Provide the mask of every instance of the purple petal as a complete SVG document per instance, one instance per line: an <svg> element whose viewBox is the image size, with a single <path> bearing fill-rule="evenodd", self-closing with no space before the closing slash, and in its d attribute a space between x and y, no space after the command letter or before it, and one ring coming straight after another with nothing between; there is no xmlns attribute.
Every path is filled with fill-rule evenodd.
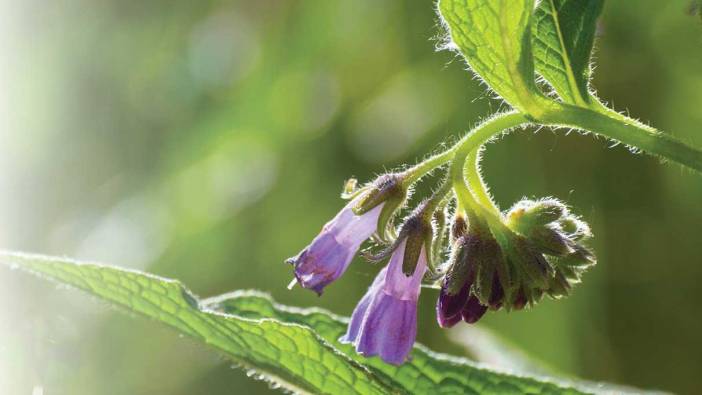
<svg viewBox="0 0 702 395"><path fill-rule="evenodd" d="M403 240L393 254L388 265L377 276L373 284L354 310L347 332L340 340L345 343L354 343L357 352L367 356L379 355L385 362L398 365L404 362L412 349L416 336L417 316L417 300L419 296L422 278L427 269L425 252L423 248L413 276L405 276L402 272L402 260L404 256L405 242Z"/></svg>
<svg viewBox="0 0 702 395"><path fill-rule="evenodd" d="M410 353L416 337L416 315L417 305L416 301L398 299L381 290L376 295L372 302L368 307L361 329L357 339L356 351L366 356L379 355L383 361L397 365L402 364Z"/></svg>
<svg viewBox="0 0 702 395"><path fill-rule="evenodd" d="M352 207L355 202L351 202L324 226L320 234L296 257L289 260L295 267L294 271L299 283L305 288L312 289L320 294L325 286L339 278L345 271L363 242L375 231L382 204L360 216L353 214Z"/></svg>
<svg viewBox="0 0 702 395"><path fill-rule="evenodd" d="M328 233L323 233L313 240L312 244L303 251L293 262L295 266L294 273L300 284L305 288L313 289L320 294L325 286L337 279L346 269L354 256L355 252L338 243L334 236Z"/></svg>
<svg viewBox="0 0 702 395"><path fill-rule="evenodd" d="M366 312L386 274L387 266L379 272L374 281L357 305L352 314L346 334L338 340L342 343L355 343L358 337L359 331L365 317Z"/></svg>
<svg viewBox="0 0 702 395"><path fill-rule="evenodd" d="M417 265L412 276L406 276L402 270L402 266L406 244L406 240L403 240L392 255L389 263L386 277L383 288L385 292L401 300L417 301L420 292L422 279L427 269L426 250L422 247Z"/></svg>
<svg viewBox="0 0 702 395"><path fill-rule="evenodd" d="M462 310L461 315L464 321L470 324L477 322L483 316L487 310L487 306L483 306L479 301L477 297L473 295L471 295Z"/></svg>

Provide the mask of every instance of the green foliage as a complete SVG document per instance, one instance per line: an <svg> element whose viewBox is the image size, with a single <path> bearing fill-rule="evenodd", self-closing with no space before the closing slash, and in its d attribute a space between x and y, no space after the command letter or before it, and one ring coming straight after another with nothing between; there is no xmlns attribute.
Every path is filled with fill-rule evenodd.
<svg viewBox="0 0 702 395"><path fill-rule="evenodd" d="M526 0L440 0L439 5L440 14L448 27L451 42L446 46L458 48L474 72L480 77L502 98L537 125L574 128L597 134L659 157L677 162L698 171L702 171L702 151L610 109L589 95L588 84L590 66L589 61L595 30L595 23L602 7L602 1L543 1L535 11L534 2ZM532 39L535 43L538 70L562 97L563 102L547 99L535 84ZM485 141L471 141L471 135L463 141L465 151L477 149ZM478 126L471 134L483 134ZM532 30L532 21L535 17L537 26ZM520 124L510 125L508 129L516 127ZM499 130L488 138L504 131Z"/></svg>
<svg viewBox="0 0 702 395"><path fill-rule="evenodd" d="M526 113L537 112L540 106L536 102L537 89L533 80L534 68L531 47L531 19L534 0L440 0L439 5L440 13L448 26L451 39L465 57L470 67L502 98L514 107Z"/></svg>
<svg viewBox="0 0 702 395"><path fill-rule="evenodd" d="M590 102L590 94L588 88L588 84L590 76L590 58L595 36L597 18L601 12L604 0L545 0L540 2L535 12L533 31L534 55L536 71L544 77L553 87L562 99L567 103L584 106Z"/></svg>
<svg viewBox="0 0 702 395"><path fill-rule="evenodd" d="M238 364L290 390L334 394L352 392L366 394L396 393L430 394L479 393L579 394L583 392L566 384L560 385L550 380L499 373L475 365L467 361L431 352L416 345L411 362L398 367L386 364L376 358L366 359L356 355L350 346L340 345L336 339L345 331L345 320L318 309L302 310L277 305L261 294L244 292L201 301L179 282L144 273L100 265L44 256L8 253L1 253L0 262L81 289L123 308L161 322L218 350Z"/></svg>
<svg viewBox="0 0 702 395"><path fill-rule="evenodd" d="M387 389L364 368L341 354L307 327L275 320L254 320L210 311L201 307L198 299L178 281L163 278L139 272L63 259L21 254L1 254L0 260L5 263L86 291L118 306L161 322L218 350L246 369L252 369L267 379L280 384L291 390L331 394L358 392L372 394L386 393Z"/></svg>

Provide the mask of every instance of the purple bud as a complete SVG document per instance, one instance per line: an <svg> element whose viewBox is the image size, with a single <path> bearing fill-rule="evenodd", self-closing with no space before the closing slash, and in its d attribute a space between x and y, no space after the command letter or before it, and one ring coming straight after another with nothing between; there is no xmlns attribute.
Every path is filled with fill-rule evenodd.
<svg viewBox="0 0 702 395"><path fill-rule="evenodd" d="M461 311L461 315L464 321L470 324L476 323L485 314L487 310L487 306L482 305L477 297L472 294Z"/></svg>
<svg viewBox="0 0 702 395"><path fill-rule="evenodd" d="M418 298L422 279L427 267L426 251L422 250L415 271L409 277L402 272L402 263L405 252L406 240L403 240L394 252L387 267L378 274L374 282L353 312L347 332L339 341L354 344L357 352L366 356L372 356L379 355L383 361L397 365L402 364L409 354L415 341L417 320L416 315Z"/></svg>
<svg viewBox="0 0 702 395"><path fill-rule="evenodd" d="M471 283L464 287L457 293L453 295L448 292L447 285L447 278L444 279L444 284L441 289L436 308L438 324L444 328L451 327L457 323L461 318L460 314L469 297Z"/></svg>
<svg viewBox="0 0 702 395"><path fill-rule="evenodd" d="M372 235L376 229L378 220L383 204L378 205L371 210L361 215L354 215L353 208L357 201L353 201L348 204L330 221L325 225L320 234L297 256L286 261L294 265L294 274L302 287L311 289L321 295L323 288L341 276L345 271L363 242Z"/></svg>

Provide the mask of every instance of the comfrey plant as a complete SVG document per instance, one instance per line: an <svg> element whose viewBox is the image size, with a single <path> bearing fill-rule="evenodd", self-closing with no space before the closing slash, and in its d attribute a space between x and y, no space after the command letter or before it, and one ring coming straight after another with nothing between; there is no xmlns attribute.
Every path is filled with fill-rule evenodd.
<svg viewBox="0 0 702 395"><path fill-rule="evenodd" d="M359 188L353 179L344 187L345 206L297 256L288 260L294 267L295 282L320 294L342 275L367 241L370 247L359 254L374 262L386 261L348 321L319 308L303 309L280 305L259 291L238 291L206 299L197 297L179 281L115 267L60 258L0 251L0 262L79 288L125 309L149 317L217 350L238 366L291 392L322 394L403 394L518 393L543 394L642 393L625 389L494 370L465 359L435 353L414 344L417 331L417 305L422 287L439 288L435 317L442 328L479 321L488 311L525 309L545 297L564 298L596 259L587 244L592 235L589 226L567 206L555 198L523 199L504 211L496 207L480 174L479 165L483 144L509 131L528 126L573 129L600 135L639 150L702 172L702 152L606 107L596 96L589 82L592 70L590 59L597 17L603 7L601 0L438 0L438 10L447 34L442 46L463 56L472 71L510 110L496 114L469 131L452 146L415 165L383 175ZM408 200L414 185L431 172L439 182L430 195Z"/></svg>
<svg viewBox="0 0 702 395"><path fill-rule="evenodd" d="M442 0L437 4L446 35L441 48L455 51L464 57L472 73L512 109L491 117L463 136L455 145L403 171L387 173L357 190L355 179L349 182L343 196L350 201L301 254L288 260L294 267L295 282L320 294L324 288L342 275L366 239L380 247L382 252L362 254L372 262L390 258L356 308L341 342L352 343L358 353L367 356L379 355L386 363L399 364L406 362L417 332L416 308L422 285L440 288L436 309L439 326L450 327L461 321L474 324L489 310L520 310L538 303L545 295L557 299L566 296L588 268L597 262L587 242L592 236L589 226L563 203L553 198L518 201L508 211L501 211L493 201L480 174L479 163L483 144L513 129L530 126L573 129L598 134L644 152L683 164L698 171L702 170L702 155L691 147L607 107L596 96L589 82L592 71L591 58L596 20L604 3L599 0L545 0L536 4L531 0ZM394 222L399 211L405 208L412 185L434 170L447 173L433 195L421 201L397 227Z"/></svg>

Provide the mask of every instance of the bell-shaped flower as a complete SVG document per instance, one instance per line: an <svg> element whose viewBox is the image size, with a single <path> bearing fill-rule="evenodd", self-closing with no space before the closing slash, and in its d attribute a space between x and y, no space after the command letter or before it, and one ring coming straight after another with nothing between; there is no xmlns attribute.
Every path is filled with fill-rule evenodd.
<svg viewBox="0 0 702 395"><path fill-rule="evenodd" d="M384 205L381 203L360 215L354 214L354 207L358 201L354 200L346 205L334 218L325 225L320 233L312 242L295 257L291 258L286 261L294 266L294 273L298 283L305 288L311 289L321 295L324 288L343 274L364 241L370 237L376 230L379 217Z"/></svg>
<svg viewBox="0 0 702 395"><path fill-rule="evenodd" d="M366 356L379 356L385 362L398 365L403 363L407 358L415 341L417 328L417 303L420 292L422 279L427 269L427 249L422 245L413 245L411 237L402 239L393 252L388 265L377 276L374 282L353 312L347 332L339 341L354 344L357 352ZM419 248L417 262L408 264L404 262L408 249ZM406 274L407 270L403 270L403 266L415 268L412 273Z"/></svg>

